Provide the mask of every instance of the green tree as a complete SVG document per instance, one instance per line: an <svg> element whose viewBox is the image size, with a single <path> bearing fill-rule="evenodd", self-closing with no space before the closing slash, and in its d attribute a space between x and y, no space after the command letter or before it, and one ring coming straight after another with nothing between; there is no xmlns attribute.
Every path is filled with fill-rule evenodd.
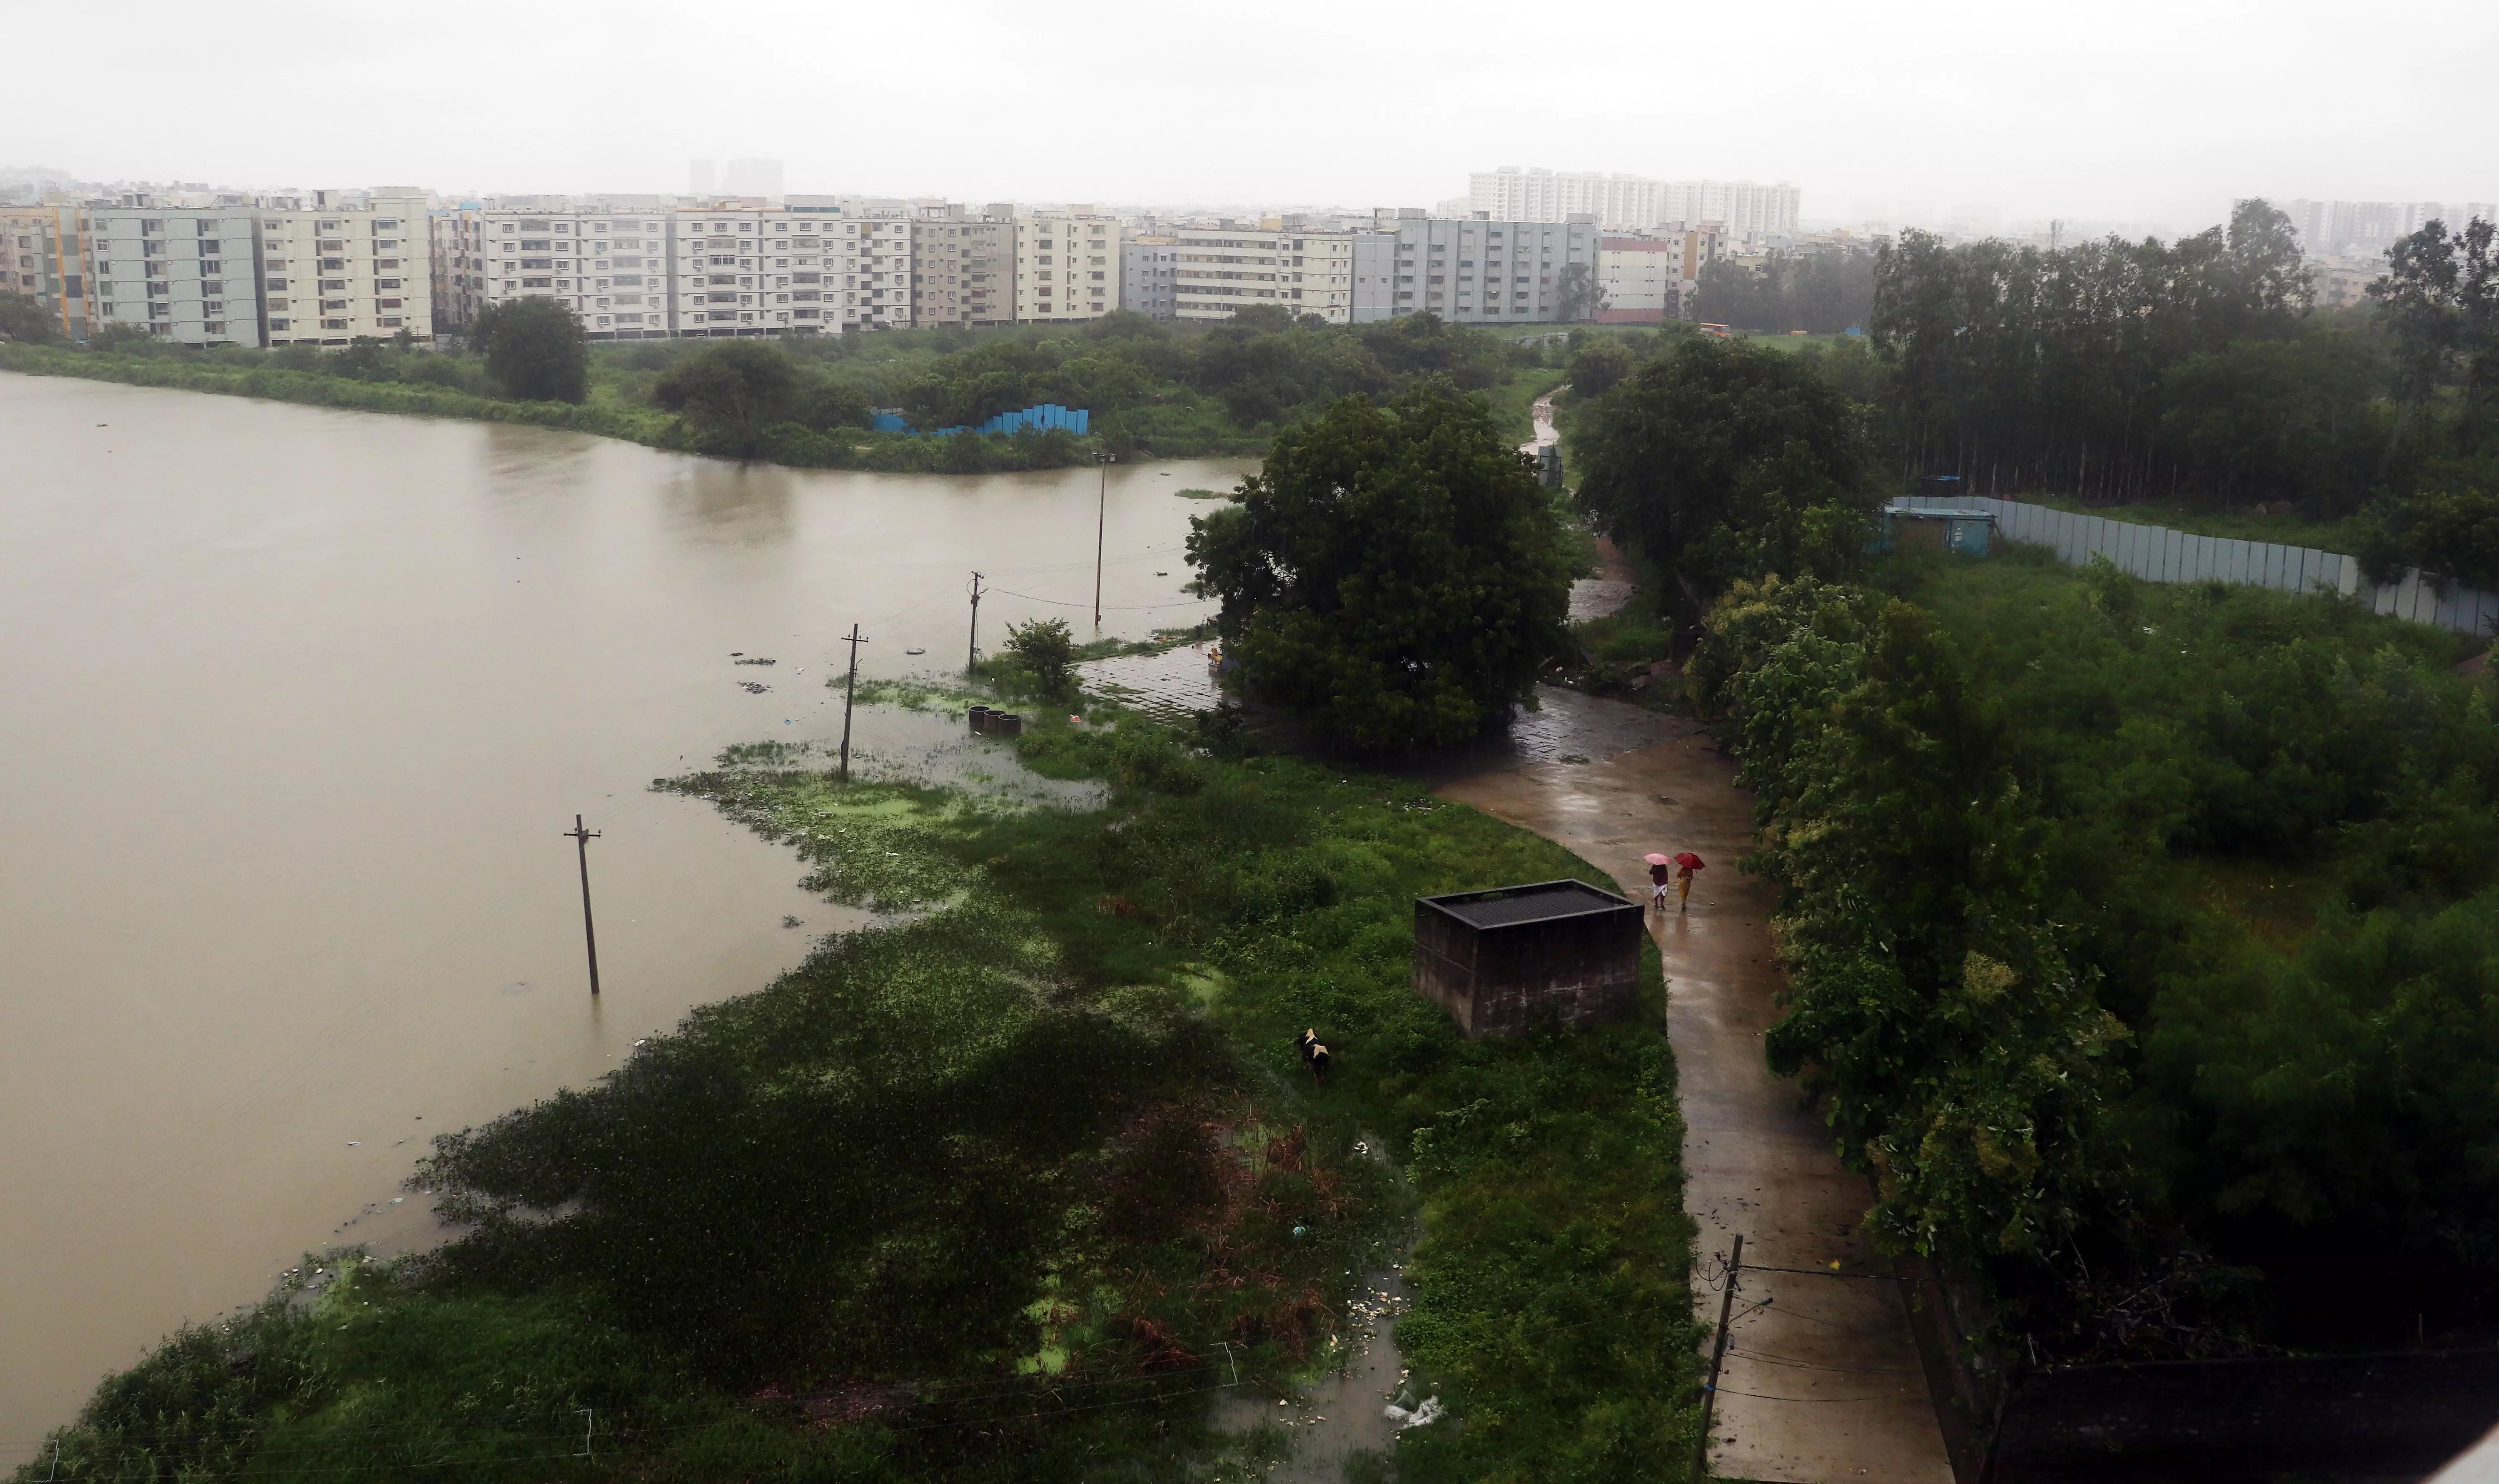
<svg viewBox="0 0 2499 1484"><path fill-rule="evenodd" d="M680 427L692 447L706 452L751 459L761 447L765 428L789 418L797 385L797 371L788 356L778 345L753 340L731 340L709 345L678 361L656 383L653 396L661 406L678 415Z"/></svg>
<svg viewBox="0 0 2499 1484"><path fill-rule="evenodd" d="M1067 621L1054 618L1009 627L1005 651L1014 667L1024 672L1040 698L1063 702L1073 699L1077 689L1074 665L1074 640Z"/></svg>
<svg viewBox="0 0 2499 1484"><path fill-rule="evenodd" d="M1604 395L1630 374L1636 363L1633 353L1621 340L1610 338L1592 337L1571 356L1568 369L1574 395L1581 400L1591 400Z"/></svg>
<svg viewBox="0 0 2499 1484"><path fill-rule="evenodd" d="M551 299L524 298L482 309L471 334L471 343L481 348L489 372L508 397L522 401L582 403L587 396L588 350L579 320L567 306Z"/></svg>
<svg viewBox="0 0 2499 1484"><path fill-rule="evenodd" d="M47 343L57 338L52 316L37 299L22 294L0 292L0 338L26 343Z"/></svg>
<svg viewBox="0 0 2499 1484"><path fill-rule="evenodd" d="M1862 552L1875 497L1866 474L1865 441L1857 410L1814 368L1779 351L1695 337L1644 366L1583 412L1574 448L1582 473L1578 498L1617 540L1628 540L1679 575L1688 608L1697 612L1733 581L1772 573L1836 575Z"/></svg>
<svg viewBox="0 0 2499 1484"><path fill-rule="evenodd" d="M1592 319L1606 306L1606 294L1603 284L1596 279L1592 266L1585 263L1569 263L1562 268L1556 278L1557 307L1564 322Z"/></svg>
<svg viewBox="0 0 2499 1484"><path fill-rule="evenodd" d="M1222 600L1218 629L1249 694L1285 707L1331 740L1375 753L1454 743L1478 735L1529 696L1540 666L1564 647L1570 573L1558 530L1532 471L1479 404L1444 383L1426 382L1382 407L1359 397L1340 400L1314 420L1280 434L1261 472L1242 482L1239 504L1192 520L1187 558L1199 573L1193 591Z"/></svg>

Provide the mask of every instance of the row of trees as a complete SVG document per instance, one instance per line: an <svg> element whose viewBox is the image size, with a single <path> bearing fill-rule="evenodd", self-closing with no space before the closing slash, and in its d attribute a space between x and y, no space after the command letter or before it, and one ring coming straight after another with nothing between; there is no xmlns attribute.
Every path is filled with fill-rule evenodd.
<svg viewBox="0 0 2499 1484"><path fill-rule="evenodd" d="M1801 331L1816 334L1836 334L1867 324L1875 294L1875 255L1866 251L1853 249L1810 255L1772 254L1757 267L1721 259L1703 265L1690 318L1739 329L1780 334Z"/></svg>
<svg viewBox="0 0 2499 1484"><path fill-rule="evenodd" d="M1952 246L1913 232L1876 263L1871 326L1876 357L1863 393L1882 407L1885 435L1903 470L1963 475L1980 489L2051 491L2110 500L2185 497L2233 503L2288 499L2316 517L2348 516L2378 496L2491 485L2491 346L2499 337L2499 279L2487 222L2455 233L2436 222L2394 246L2373 317L2315 314L2307 270L2289 220L2261 200L2235 208L2229 225L2169 242L2110 240L2051 251L1993 242Z"/></svg>

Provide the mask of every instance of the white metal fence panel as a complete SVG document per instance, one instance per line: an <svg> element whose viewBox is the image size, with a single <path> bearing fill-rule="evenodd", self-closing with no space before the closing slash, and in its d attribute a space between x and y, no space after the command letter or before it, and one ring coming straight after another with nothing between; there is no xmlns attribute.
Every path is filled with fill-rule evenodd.
<svg viewBox="0 0 2499 1484"><path fill-rule="evenodd" d="M2408 569L2396 583L2371 586L2353 556L2310 548L2208 536L1995 498L1973 498L1968 501L1993 513L2003 538L2049 547L2067 565L2084 565L2096 553L2138 579L2170 583L2212 580L2296 593L2327 593L2361 597L2373 611L2478 636L2499 632L2499 594L2451 585L2445 596L2417 569Z"/></svg>

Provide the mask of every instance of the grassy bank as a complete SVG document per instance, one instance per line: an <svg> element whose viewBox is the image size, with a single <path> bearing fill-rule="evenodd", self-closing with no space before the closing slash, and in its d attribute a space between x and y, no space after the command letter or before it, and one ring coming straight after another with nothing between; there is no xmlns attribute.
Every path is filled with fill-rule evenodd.
<svg viewBox="0 0 2499 1484"><path fill-rule="evenodd" d="M513 401L475 354L364 342L332 353L300 344L267 352L233 346L199 349L126 338L86 347L0 343L0 369L368 410L562 427L680 451L743 456L796 467L924 472L977 472L1076 467L1104 451L1122 458L1257 457L1278 433L1345 395L1391 396L1423 377L1444 377L1486 401L1522 440L1530 435L1528 405L1559 378L1546 350L1424 316L1379 325L1329 326L1268 310L1218 326L1176 326L1126 313L1078 327L909 331L790 340L651 340L591 344L579 403ZM899 408L911 427L976 426L992 416L1048 402L1091 411L1088 437L1059 432L922 437L870 431L873 410ZM726 355L731 377L760 376L746 393L722 401L685 388L717 385Z"/></svg>
<svg viewBox="0 0 2499 1484"><path fill-rule="evenodd" d="M1453 1418L1401 1436L1401 1478L1639 1479L1690 1448L1696 1397L1674 1081L1653 955L1641 1016L1603 1031L1471 1045L1407 985L1415 893L1594 872L1548 843L1390 780L1276 758L1213 758L1131 719L1106 730L1042 720L1014 746L1034 771L1097 788L1094 808L1020 808L999 794L831 780L818 757L772 744L730 751L713 770L658 786L704 798L802 856L826 894L902 915L826 944L771 987L699 1011L600 1082L442 1141L417 1182L471 1233L422 1262L312 1262L251 1316L184 1334L103 1388L61 1442L58 1477L412 1477L1180 1479L1235 1476L1283 1444L1275 1429L1214 1432L1216 1399L1273 1395L1330 1363L1361 1278L1419 1224L1401 1336L1418 1398L1439 1395ZM1327 1086L1307 1080L1290 1042L1315 1025L1337 1055Z"/></svg>

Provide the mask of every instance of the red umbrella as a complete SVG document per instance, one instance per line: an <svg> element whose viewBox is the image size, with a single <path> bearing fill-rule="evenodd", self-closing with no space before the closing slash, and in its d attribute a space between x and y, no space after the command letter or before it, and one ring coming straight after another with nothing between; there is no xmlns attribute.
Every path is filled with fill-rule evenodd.
<svg viewBox="0 0 2499 1484"><path fill-rule="evenodd" d="M1684 852L1672 856L1672 863L1693 870L1705 869L1705 862L1694 853Z"/></svg>
<svg viewBox="0 0 2499 1484"><path fill-rule="evenodd" d="M1660 853L1652 853L1644 856L1645 862L1652 865L1666 865L1673 863L1670 856Z"/></svg>

